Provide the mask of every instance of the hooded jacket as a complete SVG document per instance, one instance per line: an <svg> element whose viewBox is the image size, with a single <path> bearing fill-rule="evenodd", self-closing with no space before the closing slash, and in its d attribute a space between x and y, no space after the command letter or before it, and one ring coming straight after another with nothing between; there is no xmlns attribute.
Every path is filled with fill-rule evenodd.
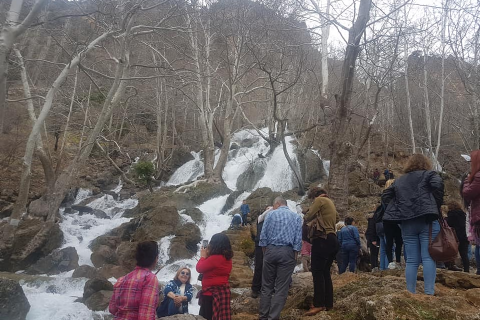
<svg viewBox="0 0 480 320"><path fill-rule="evenodd" d="M439 209L443 203L444 187L443 181L439 175L433 171L420 170L407 173L396 179L394 183L382 193L382 202L387 206L383 218L384 221L391 221L398 222L413 219L420 217L424 217L428 220L432 221L438 218L440 210Z"/></svg>

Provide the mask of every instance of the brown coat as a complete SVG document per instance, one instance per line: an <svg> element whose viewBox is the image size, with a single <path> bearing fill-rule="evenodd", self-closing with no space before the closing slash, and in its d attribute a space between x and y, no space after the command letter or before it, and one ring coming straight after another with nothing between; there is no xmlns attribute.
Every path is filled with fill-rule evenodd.
<svg viewBox="0 0 480 320"><path fill-rule="evenodd" d="M314 201L307 212L304 217L305 221L308 222L312 220L319 214L321 214L323 219L326 234L334 233L336 232L335 228L335 224L339 221L339 216L334 204L332 200L327 197L323 196L318 196Z"/></svg>

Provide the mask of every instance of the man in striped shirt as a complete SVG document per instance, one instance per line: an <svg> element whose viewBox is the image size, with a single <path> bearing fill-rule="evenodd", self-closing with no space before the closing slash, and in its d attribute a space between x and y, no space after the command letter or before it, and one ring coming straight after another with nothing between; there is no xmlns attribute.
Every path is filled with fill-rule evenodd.
<svg viewBox="0 0 480 320"><path fill-rule="evenodd" d="M119 278L117 282L114 286L113 294L109 304L109 310L114 316L114 320L155 320L156 316L156 311L159 295L159 284L155 275L151 271L157 264L159 251L157 243L153 241L140 242L137 246L136 255L137 265L135 269L124 277Z"/></svg>
<svg viewBox="0 0 480 320"><path fill-rule="evenodd" d="M301 216L290 210L285 199L281 197L277 197L274 201L274 210L269 213L266 218L261 232L259 245L264 251L264 255L262 277L262 284L259 314L259 319L272 320L278 319L286 301L292 274L295 268L297 256L302 246L302 220Z"/></svg>

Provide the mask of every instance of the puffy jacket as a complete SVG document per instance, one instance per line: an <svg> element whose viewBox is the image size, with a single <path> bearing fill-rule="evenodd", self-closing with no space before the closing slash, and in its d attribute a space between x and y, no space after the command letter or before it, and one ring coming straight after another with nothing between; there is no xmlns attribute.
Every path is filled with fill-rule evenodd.
<svg viewBox="0 0 480 320"><path fill-rule="evenodd" d="M447 213L447 219L446 219L449 226L455 230L457 237L460 242L466 242L468 241L466 231L466 213L461 210L452 210Z"/></svg>
<svg viewBox="0 0 480 320"><path fill-rule="evenodd" d="M369 244L375 241L379 243L379 239L376 232L376 225L372 212L372 214L369 215L367 219L368 224L367 227L365 234L365 236Z"/></svg>
<svg viewBox="0 0 480 320"><path fill-rule="evenodd" d="M465 201L470 202L470 221L472 225L480 224L480 172L477 172L474 176L473 182L469 183L467 179L464 184L463 189L462 195Z"/></svg>
<svg viewBox="0 0 480 320"><path fill-rule="evenodd" d="M418 170L406 174L396 179L394 183L382 193L382 202L387 206L383 218L384 221L402 221L417 218L423 216L431 221L437 219L439 215L441 205L443 204L444 186L443 181L439 175L433 171Z"/></svg>

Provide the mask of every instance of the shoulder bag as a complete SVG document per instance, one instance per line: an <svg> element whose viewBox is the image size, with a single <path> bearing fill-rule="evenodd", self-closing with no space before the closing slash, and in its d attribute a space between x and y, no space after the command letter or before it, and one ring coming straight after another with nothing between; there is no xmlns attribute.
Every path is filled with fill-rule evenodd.
<svg viewBox="0 0 480 320"><path fill-rule="evenodd" d="M440 231L436 237L432 242L432 225L430 222L429 233L429 246L428 250L431 257L434 261L439 262L447 262L453 260L457 257L458 253L458 240L455 232L453 228L449 227L444 218L440 215L439 221Z"/></svg>

